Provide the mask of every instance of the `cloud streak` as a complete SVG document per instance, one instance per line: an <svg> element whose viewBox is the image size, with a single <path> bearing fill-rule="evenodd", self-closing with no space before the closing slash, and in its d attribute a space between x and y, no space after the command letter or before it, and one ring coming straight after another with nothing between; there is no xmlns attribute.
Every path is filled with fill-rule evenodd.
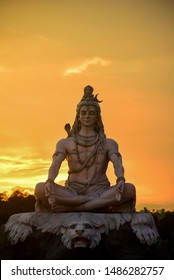
<svg viewBox="0 0 174 280"><path fill-rule="evenodd" d="M36 184L36 183L45 181L47 177L48 169L50 165L50 160L46 160L40 157L36 158L35 157L31 158L27 155L26 154L22 156L14 155L5 155L5 154L0 156L0 175L1 173L0 182L0 192L2 192L6 190L11 193L13 187L19 186L23 188L29 188L33 189ZM67 178L67 172L68 168L66 163L64 163L60 170L60 172L57 178L57 182L61 181L65 181Z"/></svg>
<svg viewBox="0 0 174 280"><path fill-rule="evenodd" d="M80 74L85 71L86 71L89 66L94 65L106 66L110 64L111 62L108 60L106 60L100 57L95 57L91 59L89 59L85 61L81 64L80 65L69 68L64 72L64 76L69 76L75 74Z"/></svg>
<svg viewBox="0 0 174 280"><path fill-rule="evenodd" d="M33 35L34 39L42 42L47 42L48 40L48 39L45 35L38 33Z"/></svg>

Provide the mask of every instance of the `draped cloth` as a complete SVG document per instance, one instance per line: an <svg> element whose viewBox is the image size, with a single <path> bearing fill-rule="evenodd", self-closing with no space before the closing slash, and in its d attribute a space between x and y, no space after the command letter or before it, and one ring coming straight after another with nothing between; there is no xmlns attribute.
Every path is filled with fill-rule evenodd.
<svg viewBox="0 0 174 280"><path fill-rule="evenodd" d="M105 180L105 181L94 184L84 184L77 182L71 182L67 181L65 185L74 195L92 195L96 197L98 197L107 190L110 189L110 184L108 180Z"/></svg>

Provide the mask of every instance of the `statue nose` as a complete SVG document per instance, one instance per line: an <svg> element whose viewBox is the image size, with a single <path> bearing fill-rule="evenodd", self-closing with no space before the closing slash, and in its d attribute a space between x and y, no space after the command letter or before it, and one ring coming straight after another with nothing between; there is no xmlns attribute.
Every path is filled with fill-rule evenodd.
<svg viewBox="0 0 174 280"><path fill-rule="evenodd" d="M76 233L79 235L80 235L85 231L82 229L76 229Z"/></svg>

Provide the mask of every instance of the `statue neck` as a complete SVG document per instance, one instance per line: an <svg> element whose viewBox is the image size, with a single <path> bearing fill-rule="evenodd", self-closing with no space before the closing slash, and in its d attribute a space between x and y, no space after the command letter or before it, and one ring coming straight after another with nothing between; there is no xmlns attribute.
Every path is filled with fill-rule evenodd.
<svg viewBox="0 0 174 280"><path fill-rule="evenodd" d="M96 136L97 133L95 132L94 128L88 127L81 127L80 131L77 133L80 135L86 137L84 136L88 137L92 136Z"/></svg>

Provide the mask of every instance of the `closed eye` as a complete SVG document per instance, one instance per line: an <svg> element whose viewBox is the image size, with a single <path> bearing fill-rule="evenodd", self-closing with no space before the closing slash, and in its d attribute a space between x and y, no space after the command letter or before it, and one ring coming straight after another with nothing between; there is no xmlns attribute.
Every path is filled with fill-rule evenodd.
<svg viewBox="0 0 174 280"><path fill-rule="evenodd" d="M78 224L73 224L68 228L73 229L75 229L77 225Z"/></svg>
<svg viewBox="0 0 174 280"><path fill-rule="evenodd" d="M86 223L84 224L86 228L91 229L89 228L93 228L90 224Z"/></svg>

